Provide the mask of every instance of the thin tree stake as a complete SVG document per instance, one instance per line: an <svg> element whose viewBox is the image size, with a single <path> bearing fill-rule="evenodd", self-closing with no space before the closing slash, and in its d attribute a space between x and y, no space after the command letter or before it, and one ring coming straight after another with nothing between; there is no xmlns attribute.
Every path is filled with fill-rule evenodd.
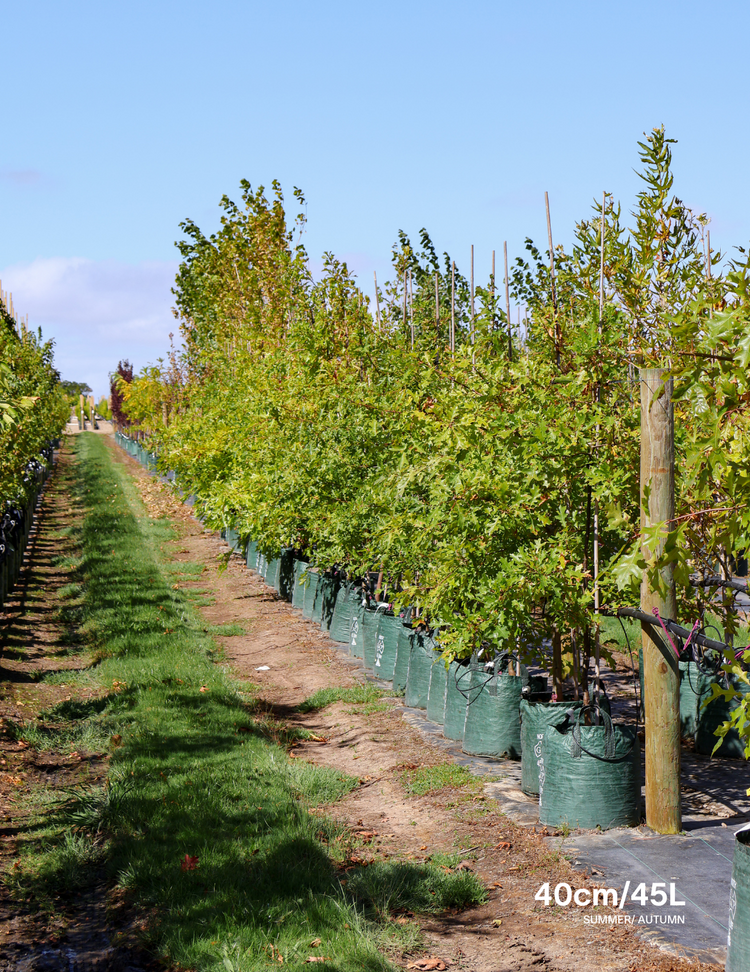
<svg viewBox="0 0 750 972"><path fill-rule="evenodd" d="M452 353L455 353L455 261L452 261L451 284L451 315L450 348Z"/></svg>
<svg viewBox="0 0 750 972"><path fill-rule="evenodd" d="M493 248L492 255L491 289L492 309L492 329L494 333L496 327L495 314L495 277L496 273L495 266L495 251Z"/></svg>
<svg viewBox="0 0 750 972"><path fill-rule="evenodd" d="M409 303L410 319L411 341L411 348L413 349L415 341L414 319L413 310L413 281L412 272L410 268L409 273Z"/></svg>
<svg viewBox="0 0 750 972"><path fill-rule="evenodd" d="M407 271L405 268L403 278L403 324L404 332L406 335L407 319Z"/></svg>
<svg viewBox="0 0 750 972"><path fill-rule="evenodd" d="M471 342L473 346L475 342L475 319L474 296L474 246L472 243L471 248L470 271L471 282L470 280L470 302L471 324Z"/></svg>
<svg viewBox="0 0 750 972"><path fill-rule="evenodd" d="M593 551L594 598L594 610L597 615L600 607L599 566L599 517L598 500L594 499L594 513L593 532L594 536ZM606 197L606 191L603 195L601 217L600 253L599 310L598 335L602 336L602 323L604 304L604 260ZM601 686L600 645L600 626L597 621L594 630L595 669L595 703L599 705L599 694ZM598 456L599 446L599 424L597 420L596 431L596 451ZM596 391L597 405L601 400L601 390L597 382Z"/></svg>
<svg viewBox="0 0 750 972"><path fill-rule="evenodd" d="M553 321L555 348L556 363L559 368L561 355L560 348L560 339L557 310L557 300L555 282L554 248L553 247L549 201L548 192L545 191L545 199L550 259L550 274L551 294L553 309Z"/></svg>
<svg viewBox="0 0 750 972"><path fill-rule="evenodd" d="M513 356L512 351L512 329L510 313L509 292L508 258L507 253L507 240L504 243L504 259L505 281L506 313L508 328L508 343L509 361L512 361Z"/></svg>
<svg viewBox="0 0 750 972"><path fill-rule="evenodd" d="M378 333L380 333L381 325L380 309L379 298L379 293L377 281L377 276L375 270L374 272L375 293L376 299L376 305L377 323Z"/></svg>

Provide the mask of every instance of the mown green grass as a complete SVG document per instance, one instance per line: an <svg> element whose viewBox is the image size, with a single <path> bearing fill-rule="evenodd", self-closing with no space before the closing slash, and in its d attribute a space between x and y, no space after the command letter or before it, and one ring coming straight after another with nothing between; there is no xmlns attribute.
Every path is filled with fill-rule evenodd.
<svg viewBox="0 0 750 972"><path fill-rule="evenodd" d="M337 702L343 702L351 704L362 704L371 705L378 702L385 693L369 683L346 688L340 687L330 687L319 690L302 702L298 707L298 711L305 713L317 711Z"/></svg>
<svg viewBox="0 0 750 972"><path fill-rule="evenodd" d="M420 796L448 788L468 788L479 792L482 788L482 783L466 768L451 762L422 767L414 770L407 770L402 775L402 784L407 792Z"/></svg>
<svg viewBox="0 0 750 972"><path fill-rule="evenodd" d="M246 630L241 624L233 622L220 623L220 624L205 626L203 628L203 632L213 636L228 637L234 637L246 635Z"/></svg>
<svg viewBox="0 0 750 972"><path fill-rule="evenodd" d="M107 786L63 794L24 837L21 862L7 881L17 893L54 907L54 899L86 885L102 866L146 918L145 941L162 959L195 969L266 969L282 955L285 965L301 965L311 953L311 940L322 939L312 953L330 957L322 966L343 970L390 970L389 952L415 943L413 928L382 920L389 907L437 911L482 900L482 884L432 865L391 862L386 868L344 869L349 838L343 828L313 810L348 793L359 782L334 770L290 760L283 746L285 728L275 726L241 691L248 689L211 661L214 645L187 599L162 564L164 544L174 536L168 522L147 517L131 479L110 458L103 438L85 434L76 437L78 495L85 511L80 537L85 594L82 630L101 660L95 673L102 697L87 703L62 703L26 731L28 741L39 747L113 747Z"/></svg>

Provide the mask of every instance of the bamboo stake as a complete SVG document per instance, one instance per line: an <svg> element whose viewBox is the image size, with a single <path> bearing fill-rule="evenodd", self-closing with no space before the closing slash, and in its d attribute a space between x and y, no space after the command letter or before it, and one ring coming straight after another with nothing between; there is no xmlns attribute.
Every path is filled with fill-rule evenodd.
<svg viewBox="0 0 750 972"><path fill-rule="evenodd" d="M504 258L505 280L506 314L508 325L508 343L509 361L512 361L512 329L510 313L509 292L508 258L507 255L507 240L504 243Z"/></svg>
<svg viewBox="0 0 750 972"><path fill-rule="evenodd" d="M438 273L436 270L435 275L435 319L437 328L437 332L439 335L439 294L438 277Z"/></svg>
<svg viewBox="0 0 750 972"><path fill-rule="evenodd" d="M492 313L492 329L494 333L496 325L495 318L495 277L496 273L495 258L495 251L493 248L492 255L491 287Z"/></svg>
<svg viewBox="0 0 750 972"><path fill-rule="evenodd" d="M413 349L415 341L414 319L413 310L413 278L411 268L409 271L409 296L410 316L411 338L411 348Z"/></svg>
<svg viewBox="0 0 750 972"><path fill-rule="evenodd" d="M451 352L455 354L455 261L452 261L451 286L451 302L450 347Z"/></svg>
<svg viewBox="0 0 750 972"><path fill-rule="evenodd" d="M598 500L595 500L593 530L594 535L593 554L594 596L594 611L598 614L600 607L599 567L599 517ZM603 193L601 220L600 249L599 311L598 336L602 336L602 323L604 304L604 253L605 231L606 194ZM601 686L600 641L600 627L597 621L594 632L595 668L595 703L599 705L599 694ZM598 455L599 437L599 425L597 421L596 430L596 447ZM596 396L598 404L601 400L601 390L597 382Z"/></svg>
<svg viewBox="0 0 750 972"><path fill-rule="evenodd" d="M474 244L471 245L470 275L471 279L470 284L470 302L471 324L471 344L474 345L475 341L475 309L474 298L475 294L474 287Z"/></svg>
<svg viewBox="0 0 750 972"><path fill-rule="evenodd" d="M407 271L405 268L403 279L403 324L404 332L406 335L407 319Z"/></svg>
<svg viewBox="0 0 750 972"><path fill-rule="evenodd" d="M381 327L380 307L379 300L379 293L377 281L377 276L374 270L375 295L376 299L377 328L379 334Z"/></svg>
<svg viewBox="0 0 750 972"><path fill-rule="evenodd" d="M555 276L554 253L552 237L551 221L548 192L545 191L545 199L548 235L550 259L550 271L551 293L553 308L553 320L556 363L559 368L560 363L560 340L557 311L557 299L555 285Z"/></svg>

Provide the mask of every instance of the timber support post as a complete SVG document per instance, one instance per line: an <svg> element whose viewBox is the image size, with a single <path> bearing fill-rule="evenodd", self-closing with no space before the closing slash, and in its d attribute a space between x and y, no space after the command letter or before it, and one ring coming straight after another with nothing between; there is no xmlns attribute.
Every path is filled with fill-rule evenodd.
<svg viewBox="0 0 750 972"><path fill-rule="evenodd" d="M681 832L679 670L677 656L666 659L650 636L651 625L641 624L644 664L645 725L646 825L659 833L672 834ZM647 563L664 552L666 539L664 535L650 539L644 534L645 529L661 523L673 527L675 513L674 470L674 417L672 401L672 380L664 381L664 369L640 369L641 409L641 443L640 484L642 551ZM661 569L659 582L653 585L644 569L641 590L641 609L650 616L656 608L662 617L677 620L676 597L672 565Z"/></svg>

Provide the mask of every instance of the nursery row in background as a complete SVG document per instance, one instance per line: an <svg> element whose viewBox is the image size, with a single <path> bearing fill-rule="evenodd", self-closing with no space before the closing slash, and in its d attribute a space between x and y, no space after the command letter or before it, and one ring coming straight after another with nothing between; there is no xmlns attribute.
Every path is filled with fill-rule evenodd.
<svg viewBox="0 0 750 972"><path fill-rule="evenodd" d="M445 661L437 632L430 630L415 612L407 608L396 614L389 603L375 599L376 575L370 574L353 581L342 571L321 571L296 555L293 548L282 549L278 556L266 556L253 539L245 542L237 531L229 527L221 532L231 549L269 585L338 643L347 644L352 655L362 659L367 672L405 695L405 705L424 710L428 719L442 726L445 737L460 742L466 754L521 760L521 787L528 796L538 796L540 824L556 827L607 828L638 825L641 821L641 761L637 726L614 725L606 696L600 696L600 707L585 707L581 701L552 701L546 676L532 673L510 652L481 652L469 659ZM720 677L717 667L709 671L687 658L680 660L682 733L695 736L697 748L713 749L713 730L724 721L737 701L716 700L706 705L712 681ZM727 970L744 972L750 955L750 830L737 834L731 891L738 906L731 915ZM158 458L133 439L118 432L117 443L151 471L156 471ZM745 755L736 731L725 736L719 755Z"/></svg>
<svg viewBox="0 0 750 972"><path fill-rule="evenodd" d="M375 574L352 581L340 570L320 571L287 548L269 559L254 540L245 543L234 528L221 531L231 548L276 591L311 620L320 624L334 641L347 644L353 656L362 658L367 671L405 695L406 706L425 709L428 719L442 726L445 738L460 741L466 754L522 760L522 787L528 795L539 795L542 823L603 828L639 824L641 813L641 769L636 728L612 724L607 697L600 697L600 711L588 719L581 701L552 701L546 676L531 673L513 653L487 648L468 659L445 661L438 633L430 630L409 608L395 614L388 602L375 600ZM698 751L710 752L716 741L712 731L726 719L731 705L721 698L704 707L717 673L709 674L692 660L679 663L682 674L681 709L683 735L695 735ZM117 442L151 471L157 468L156 456L127 436L117 433ZM724 739L719 755L742 755L742 748L735 730ZM595 783L595 797L589 784Z"/></svg>
<svg viewBox="0 0 750 972"><path fill-rule="evenodd" d="M440 625L442 645L454 658L469 657L484 643L519 645L526 661L545 643L550 645L550 676L557 695L569 676L589 698L597 665L600 608L638 605L644 570L655 580L669 561L679 589L674 621L703 619L708 599L729 643L738 630L737 611L726 590L709 599L689 579L732 572L731 554L750 546L750 440L746 428L750 399L750 257L745 251L731 264L709 247L704 220L672 195L671 142L658 128L640 146L643 189L634 202L631 229L614 199L598 197L592 213L575 226L573 249L528 247L503 276L477 283L422 232L417 246L402 232L393 249L393 277L371 302L345 263L328 254L315 278L300 240L304 227L304 200L297 219L288 219L280 186L270 195L243 182L240 204L223 198L220 230L210 236L186 220L175 293L182 345L136 375L121 361L114 384L122 403L114 420L158 454L161 472L174 471L184 492L197 494L200 514L213 530L232 526L271 553L290 543L321 571L342 563L357 576L373 567ZM666 368L674 383L676 516L642 534L639 471L641 408L639 368ZM510 326L504 283L527 312L523 335ZM663 553L652 553L646 538L668 532ZM740 671L732 654L725 663Z"/></svg>
<svg viewBox="0 0 750 972"><path fill-rule="evenodd" d="M23 501L19 503L7 502L0 512L0 610L13 589L18 579L32 526L39 496L52 468L55 444L51 443L38 456L27 463L23 480Z"/></svg>

